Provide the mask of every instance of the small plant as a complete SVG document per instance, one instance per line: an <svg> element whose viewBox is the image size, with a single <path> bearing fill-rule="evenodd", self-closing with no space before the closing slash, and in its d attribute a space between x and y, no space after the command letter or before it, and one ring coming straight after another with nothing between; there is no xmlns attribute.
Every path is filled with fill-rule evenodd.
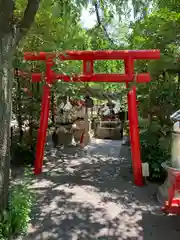
<svg viewBox="0 0 180 240"><path fill-rule="evenodd" d="M12 232L11 225L11 219L9 214L8 211L3 211L0 216L0 240L6 240L10 237Z"/></svg>
<svg viewBox="0 0 180 240"><path fill-rule="evenodd" d="M10 238L11 236L25 233L27 230L28 224L30 220L30 215L33 202L33 193L29 188L31 178L31 174L28 169L25 172L25 177L23 181L19 184L17 184L11 187L9 195L9 201L8 210L3 212L0 217L0 240L5 240Z"/></svg>

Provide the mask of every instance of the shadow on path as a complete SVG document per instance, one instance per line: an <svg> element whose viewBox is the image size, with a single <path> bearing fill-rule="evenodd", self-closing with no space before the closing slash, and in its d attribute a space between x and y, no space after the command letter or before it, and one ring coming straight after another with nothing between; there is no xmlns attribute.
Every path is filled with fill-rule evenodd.
<svg viewBox="0 0 180 240"><path fill-rule="evenodd" d="M139 188L134 186L132 182L132 172L128 147L120 147L120 141L100 140L94 140L92 144L85 150L81 150L73 147L62 150L51 149L51 146L47 146L46 157L45 155L46 163L44 173L40 176L33 180L32 187L35 191L37 196L37 201L32 213L33 219L27 235L23 240L55 240L53 239L62 240L129 240L127 239L150 240L169 239L169 235L174 240L179 240L180 236L180 221L178 217L164 216L160 211L155 199L156 185L152 184Z"/></svg>

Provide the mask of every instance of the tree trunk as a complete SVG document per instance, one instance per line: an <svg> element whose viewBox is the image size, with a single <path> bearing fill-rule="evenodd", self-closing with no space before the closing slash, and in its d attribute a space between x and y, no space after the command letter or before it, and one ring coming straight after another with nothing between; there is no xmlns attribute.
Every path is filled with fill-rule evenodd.
<svg viewBox="0 0 180 240"><path fill-rule="evenodd" d="M29 112L29 135L28 133L29 137L29 141L30 149L33 150L33 129L35 125L35 121L36 122L34 118L33 112L35 103L32 97L30 100L29 98L30 104L31 102ZM34 86L31 82L31 91L33 95L34 93Z"/></svg>
<svg viewBox="0 0 180 240"><path fill-rule="evenodd" d="M21 89L21 85L20 80L18 74L18 69L15 69L16 73L17 89L17 115L18 124L19 132L19 142L22 143L23 133L23 127L22 112L22 102Z"/></svg>
<svg viewBox="0 0 180 240"><path fill-rule="evenodd" d="M9 34L4 37L0 38L0 209L6 208L8 201L8 191L9 183L10 161L10 127L12 107L12 82L13 78L12 61L12 53L13 55L12 47L12 43L13 39L12 35Z"/></svg>
<svg viewBox="0 0 180 240"><path fill-rule="evenodd" d="M9 175L10 169L10 129L12 106L12 88L13 70L12 66L13 56L15 52L16 47L21 39L24 37L34 21L38 8L39 8L40 0L28 0L26 8L23 16L21 20L15 23L14 13L15 7L15 1L11 0L0 0L0 211L7 206L8 200Z"/></svg>

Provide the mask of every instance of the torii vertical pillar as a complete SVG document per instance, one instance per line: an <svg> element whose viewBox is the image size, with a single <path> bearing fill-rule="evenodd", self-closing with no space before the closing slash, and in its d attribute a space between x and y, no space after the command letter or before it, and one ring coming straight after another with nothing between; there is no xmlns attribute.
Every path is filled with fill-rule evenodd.
<svg viewBox="0 0 180 240"><path fill-rule="evenodd" d="M136 97L136 86L131 86L130 88L130 84L127 83L126 86L129 90L127 94L128 104L129 131L130 137L131 149L132 165L134 177L134 182L136 186L143 186L144 184L143 179L142 168L142 164L140 148L140 140L138 122L137 100ZM125 69L125 73L131 75L134 80L134 84L136 80L134 72L134 60L130 57L128 57L127 61L124 62Z"/></svg>
<svg viewBox="0 0 180 240"><path fill-rule="evenodd" d="M46 63L46 83L43 87L43 93L41 106L40 121L40 126L38 130L37 140L36 149L36 155L34 167L34 174L40 174L42 171L44 155L44 150L46 139L46 134L48 126L49 113L50 105L50 94L51 96L50 88L51 80L52 82L51 76L51 72L52 62L47 60Z"/></svg>
<svg viewBox="0 0 180 240"><path fill-rule="evenodd" d="M131 90L128 93L128 111L129 121L130 135L131 147L132 163L134 178L134 182L136 186L141 186L145 183L143 183L142 166L140 147L140 140L138 124L138 114L137 107L136 92L136 88L134 85Z"/></svg>

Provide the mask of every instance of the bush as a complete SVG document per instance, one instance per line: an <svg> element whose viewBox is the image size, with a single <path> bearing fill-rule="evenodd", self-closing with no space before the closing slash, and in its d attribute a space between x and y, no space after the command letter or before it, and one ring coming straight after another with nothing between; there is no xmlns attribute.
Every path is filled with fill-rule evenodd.
<svg viewBox="0 0 180 240"><path fill-rule="evenodd" d="M170 158L171 152L170 148L171 136L170 131L170 127L166 126L162 126L157 122L159 121L153 121L147 126L143 130L141 127L141 132L140 136L141 142L141 149L143 162L147 162L149 163L150 171L150 180L161 181L163 181L166 175L166 173L162 167L161 165L164 161L168 161Z"/></svg>
<svg viewBox="0 0 180 240"><path fill-rule="evenodd" d="M16 235L23 234L27 231L29 220L30 222L30 215L33 202L33 193L29 188L30 181L31 177L30 173L26 170L24 180L19 184L14 185L10 188L8 209L2 213L1 212L0 219L0 240L5 240L9 239L13 236Z"/></svg>
<svg viewBox="0 0 180 240"><path fill-rule="evenodd" d="M12 150L11 148L12 155L11 164L15 166L25 166L29 165L33 166L35 158L35 143L34 146L28 146L27 144L23 143L20 144L18 143L12 145Z"/></svg>

